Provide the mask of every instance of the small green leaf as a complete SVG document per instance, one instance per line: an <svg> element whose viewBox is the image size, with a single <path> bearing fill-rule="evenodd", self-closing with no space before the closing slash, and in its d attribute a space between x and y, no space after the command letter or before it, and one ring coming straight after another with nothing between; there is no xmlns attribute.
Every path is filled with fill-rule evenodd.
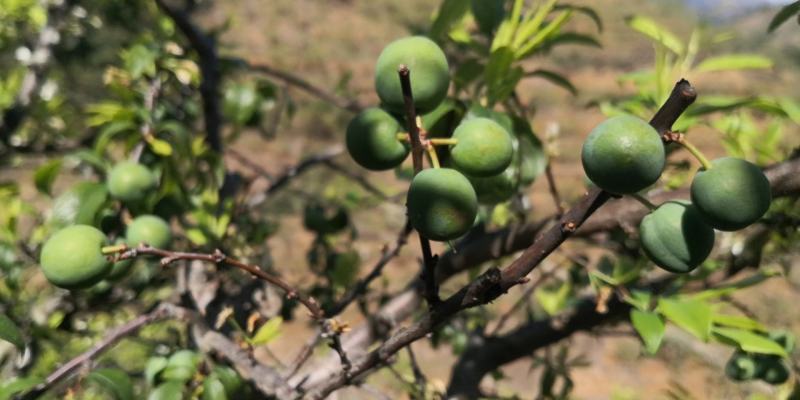
<svg viewBox="0 0 800 400"><path fill-rule="evenodd" d="M657 24L655 21L647 17L633 15L635 16L630 16L625 19L626 24L633 29L643 34L676 54L683 54L684 47L681 41L671 32Z"/></svg>
<svg viewBox="0 0 800 400"><path fill-rule="evenodd" d="M543 287L538 289L534 294L537 301L544 311L549 315L555 315L566 306L572 291L572 286L570 282L565 282L556 288L547 288Z"/></svg>
<svg viewBox="0 0 800 400"><path fill-rule="evenodd" d="M184 391L183 393L184 385L180 382L172 381L170 382L166 382L158 386L155 390L151 392L147 398L147 400L179 400L184 398Z"/></svg>
<svg viewBox="0 0 800 400"><path fill-rule="evenodd" d="M553 71L542 69L538 69L531 72L524 74L528 77L537 77L542 78L570 92L571 94L576 95L577 93L577 88L571 83L569 79L560 74Z"/></svg>
<svg viewBox="0 0 800 400"><path fill-rule="evenodd" d="M542 43L542 50L549 50L557 45L566 44L584 45L598 48L602 48L602 44L592 36L573 32L566 32L553 35Z"/></svg>
<svg viewBox="0 0 800 400"><path fill-rule="evenodd" d="M95 382L106 389L111 392L116 400L132 400L134 397L133 385L131 380L127 373L119 369L113 368L103 368L92 371L88 376L88 380Z"/></svg>
<svg viewBox="0 0 800 400"><path fill-rule="evenodd" d="M492 51L503 47L510 46L515 35L520 22L522 8L524 4L524 0L515 0L510 15L507 15L499 27L495 35L491 48Z"/></svg>
<svg viewBox="0 0 800 400"><path fill-rule="evenodd" d="M766 327L758 321L745 316L718 314L713 314L712 319L713 323L717 325L722 325L730 327L749 330L766 331Z"/></svg>
<svg viewBox="0 0 800 400"><path fill-rule="evenodd" d="M201 359L200 355L190 350L179 350L171 355L169 358L166 366L161 374L162 378L167 381L186 382L192 379L192 378L196 372Z"/></svg>
<svg viewBox="0 0 800 400"><path fill-rule="evenodd" d="M147 141L152 151L158 155L166 157L170 156L173 152L172 146L167 142L163 140L156 138L152 138Z"/></svg>
<svg viewBox="0 0 800 400"><path fill-rule="evenodd" d="M770 23L768 27L768 32L772 32L794 15L800 13L800 1L793 2L795 3L787 5L780 10L773 18Z"/></svg>
<svg viewBox="0 0 800 400"><path fill-rule="evenodd" d="M649 292L638 290L630 290L630 296L625 297L624 301L631 305L637 309L643 311L649 311L652 298L652 294Z"/></svg>
<svg viewBox="0 0 800 400"><path fill-rule="evenodd" d="M599 33L603 31L603 25L602 20L597 12L593 8L586 6L579 6L568 4L560 4L555 6L554 10L570 9L587 16L593 21Z"/></svg>
<svg viewBox="0 0 800 400"><path fill-rule="evenodd" d="M93 182L79 182L60 195L54 200L51 212L51 219L56 225L63 226L78 224L94 225L98 213L106 203L108 196L108 192L106 186L102 184Z"/></svg>
<svg viewBox="0 0 800 400"><path fill-rule="evenodd" d="M468 1L460 0L445 0L441 5L430 29L430 36L435 39L439 39L449 32L453 26L464 18L470 8L470 4Z"/></svg>
<svg viewBox="0 0 800 400"><path fill-rule="evenodd" d="M656 310L660 313L667 319L698 338L704 341L708 340L710 336L712 324L712 310L709 304L698 300L689 300L665 298L661 298Z"/></svg>
<svg viewBox="0 0 800 400"><path fill-rule="evenodd" d="M4 340L12 344L20 350L24 350L25 346L24 340L22 334L20 330L13 321L4 314L0 314L0 339Z"/></svg>
<svg viewBox="0 0 800 400"><path fill-rule="evenodd" d="M228 398L223 383L218 379L210 377L204 380L203 385L202 400L227 400Z"/></svg>
<svg viewBox="0 0 800 400"><path fill-rule="evenodd" d="M30 376L31 377L15 377L0 384L0 400L10 400L17 394L29 391L42 382L42 378Z"/></svg>
<svg viewBox="0 0 800 400"><path fill-rule="evenodd" d="M250 341L251 345L256 346L268 344L279 336L283 320L281 317L273 317L260 327L254 336Z"/></svg>
<svg viewBox="0 0 800 400"><path fill-rule="evenodd" d="M150 357L145 366L144 374L146 379L146 382L150 385L155 384L157 376L166 368L169 360L165 357Z"/></svg>
<svg viewBox="0 0 800 400"><path fill-rule="evenodd" d="M40 166L34 173L34 182L36 187L39 192L48 195L52 194L51 193L52 186L61 169L62 163L62 159L53 159Z"/></svg>
<svg viewBox="0 0 800 400"><path fill-rule="evenodd" d="M766 337L747 330L732 328L715 327L712 332L719 337L721 340L727 342L731 341L737 344L744 351L754 353L778 355L785 358L787 354L783 347L776 342Z"/></svg>
<svg viewBox="0 0 800 400"><path fill-rule="evenodd" d="M633 309L630 314L632 324L644 342L647 352L651 354L655 354L660 346L665 332L665 324L659 315L655 313L642 311Z"/></svg>
<svg viewBox="0 0 800 400"><path fill-rule="evenodd" d="M142 45L138 44L127 49L122 52L122 58L125 64L126 69L130 72L132 78L137 79L145 75L152 76L156 73L156 60L157 56L153 51Z"/></svg>
<svg viewBox="0 0 800 400"><path fill-rule="evenodd" d="M773 64L772 60L763 56L752 54L731 54L720 56L707 58L698 65L696 69L702 72L710 72L730 70L757 69L762 69L771 68Z"/></svg>

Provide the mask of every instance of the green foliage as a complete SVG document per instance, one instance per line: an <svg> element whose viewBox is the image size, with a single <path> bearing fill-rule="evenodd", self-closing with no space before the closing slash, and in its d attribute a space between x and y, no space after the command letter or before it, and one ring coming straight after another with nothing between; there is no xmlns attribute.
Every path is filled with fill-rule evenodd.
<svg viewBox="0 0 800 400"><path fill-rule="evenodd" d="M773 18L770 23L768 27L768 32L772 32L779 27L789 19L799 13L800 13L800 1L796 1L783 7Z"/></svg>
<svg viewBox="0 0 800 400"><path fill-rule="evenodd" d="M25 346L24 339L22 333L15 323L7 316L3 314L0 314L0 339L4 340L12 344L18 348L18 349L23 350Z"/></svg>
<svg viewBox="0 0 800 400"><path fill-rule="evenodd" d="M651 354L655 354L658 350L661 344L664 334L666 326L661 318L657 313L633 309L630 314L630 319L633 326L644 342L646 351Z"/></svg>
<svg viewBox="0 0 800 400"><path fill-rule="evenodd" d="M103 387L111 393L115 400L134 400L134 390L132 382L127 373L119 369L109 368L102 368L94 370L87 376L87 380L94 382Z"/></svg>

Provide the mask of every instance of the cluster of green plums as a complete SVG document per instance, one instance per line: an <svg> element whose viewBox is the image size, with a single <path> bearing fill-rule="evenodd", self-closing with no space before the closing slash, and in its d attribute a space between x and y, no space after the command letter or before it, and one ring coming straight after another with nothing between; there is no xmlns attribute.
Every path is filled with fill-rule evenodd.
<svg viewBox="0 0 800 400"><path fill-rule="evenodd" d="M95 226L84 224L75 224L60 229L47 239L42 248L40 256L40 263L45 276L54 285L69 289L87 288L103 280L114 280L125 276L133 260L123 260L113 263L101 249L113 243L106 234ZM126 204L134 204L140 201L157 187L157 180L153 173L143 165L133 162L121 162L113 167L109 173L106 182L107 190L112 197ZM144 214L135 217L126 227L124 237L118 237L113 244L125 244L129 246L137 246L142 243L161 248L167 246L171 240L171 231L168 223L159 216Z"/></svg>
<svg viewBox="0 0 800 400"><path fill-rule="evenodd" d="M725 373L730 379L741 382L749 381L759 379L771 385L779 385L787 381L790 375L790 368L782 358L776 355L748 353L740 350L736 350L725 365ZM795 339L792 334L784 331L773 331L768 334L768 337L783 347L787 354L791 354L795 346Z"/></svg>
<svg viewBox="0 0 800 400"><path fill-rule="evenodd" d="M660 205L642 220L640 226L641 245L646 255L657 265L671 272L680 273L690 272L701 264L709 255L714 245L715 231L735 231L751 225L765 214L771 202L771 194L769 182L761 170L755 165L738 158L725 157L712 161L709 166L701 168L694 177L690 188L691 202L683 200L668 201ZM582 147L582 163L586 174L591 181L601 189L617 195L635 194L654 184L659 178L665 166L665 148L661 138L653 127L641 119L626 114L607 119L592 130Z"/></svg>
<svg viewBox="0 0 800 400"><path fill-rule="evenodd" d="M396 168L408 157L410 146L403 114L404 100L398 70L399 65L408 66L415 109L419 114L428 139L447 138L446 149L440 149L444 156L445 166L422 170L412 179L407 197L407 205L411 224L422 236L432 240L446 241L461 237L472 227L477 215L479 203L498 203L509 198L515 193L520 174L513 168L512 162L518 155L518 140L514 137L510 120L505 126L490 116L493 111L475 112L454 118L451 112L453 105L446 97L450 82L449 67L444 53L436 43L424 37L414 36L396 40L384 48L376 63L375 88L381 102L380 107L368 108L353 118L347 127L346 138L347 149L354 160L365 168L378 171ZM452 129L447 128L448 123L454 125Z"/></svg>

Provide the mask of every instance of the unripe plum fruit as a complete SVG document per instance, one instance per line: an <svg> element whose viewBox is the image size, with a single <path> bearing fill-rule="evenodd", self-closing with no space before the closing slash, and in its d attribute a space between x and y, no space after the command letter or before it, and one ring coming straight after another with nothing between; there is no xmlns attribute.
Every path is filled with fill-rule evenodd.
<svg viewBox="0 0 800 400"><path fill-rule="evenodd" d="M737 381L746 381L755 378L757 374L757 367L756 362L753 357L747 354L736 351L731 357L725 365L725 374L731 379Z"/></svg>
<svg viewBox="0 0 800 400"><path fill-rule="evenodd" d="M713 160L711 169L698 171L691 184L691 195L692 201L701 213L707 223L717 229L725 231L734 231L746 227L755 222L764 215L770 206L771 198L771 191L769 181L758 166L738 158L727 157Z"/></svg>
<svg viewBox="0 0 800 400"><path fill-rule="evenodd" d="M511 162L513 155L513 145L511 135L499 124L491 119L479 117L464 120L456 129L452 137L458 141L450 150L452 162L458 170L470 176L477 177L486 177L499 174L505 170Z"/></svg>
<svg viewBox="0 0 800 400"><path fill-rule="evenodd" d="M446 96L450 84L449 67L445 54L435 42L423 36L413 36L396 40L385 47L378 58L376 66L375 83L376 91L383 104L393 112L404 112L404 101L398 71L400 65L406 65L410 72L410 82L415 106L419 113L426 113L432 110L442 102Z"/></svg>
<svg viewBox="0 0 800 400"><path fill-rule="evenodd" d="M645 253L655 264L668 271L675 273L686 273L692 271L706 259L713 248L715 237L714 230L704 222L699 212L691 203L684 201L667 201L642 219L640 226L640 238L642 247Z"/></svg>
<svg viewBox="0 0 800 400"><path fill-rule="evenodd" d="M785 362L780 357L774 356L762 356L757 359L757 377L767 383L774 385L778 385L782 384L788 380L790 373L789 369Z"/></svg>
<svg viewBox="0 0 800 400"><path fill-rule="evenodd" d="M107 184L109 192L113 197L126 202L136 202L144 198L157 184L156 179L152 172L144 166L138 163L130 161L124 161L115 165L108 174Z"/></svg>
<svg viewBox="0 0 800 400"><path fill-rule="evenodd" d="M424 169L414 177L410 185L407 197L407 203L409 219L413 227L424 237L431 240L444 241L455 239L465 234L472 226L476 216L478 206L476 194L468 179L462 174L454 169L444 168Z"/></svg>
<svg viewBox="0 0 800 400"><path fill-rule="evenodd" d="M306 205L304 209L303 222L306 229L322 234L330 234L338 232L346 228L349 223L349 218L346 209L340 206L327 206L320 203L314 202Z"/></svg>
<svg viewBox="0 0 800 400"><path fill-rule="evenodd" d="M62 288L71 289L86 288L100 281L107 275L111 268L111 264L102 252L102 248L109 242L106 235L101 231L91 226L85 225L74 225L59 230L44 243L40 257L41 266L45 276L51 283Z"/></svg>
<svg viewBox="0 0 800 400"><path fill-rule="evenodd" d="M161 248L167 247L171 241L171 231L168 223L158 216L152 215L142 215L135 218L126 228L126 241L129 246L137 246L142 243L146 243L152 247Z"/></svg>
<svg viewBox="0 0 800 400"><path fill-rule="evenodd" d="M591 181L604 190L617 194L629 194L638 192L655 183L659 178L665 166L665 151L661 138L653 127L641 119L628 115L622 115L607 119L592 130L583 145L581 157L584 170Z"/></svg>
<svg viewBox="0 0 800 400"><path fill-rule="evenodd" d="M478 202L482 204L496 204L508 200L516 193L519 180L519 173L517 168L513 164L497 175L486 177L468 177L477 195Z"/></svg>
<svg viewBox="0 0 800 400"><path fill-rule="evenodd" d="M400 123L390 114L381 108L370 108L363 111L350 121L346 133L346 144L349 154L358 164L367 169L374 170L387 170L400 165L409 153L409 146L397 139L397 133L401 131Z"/></svg>

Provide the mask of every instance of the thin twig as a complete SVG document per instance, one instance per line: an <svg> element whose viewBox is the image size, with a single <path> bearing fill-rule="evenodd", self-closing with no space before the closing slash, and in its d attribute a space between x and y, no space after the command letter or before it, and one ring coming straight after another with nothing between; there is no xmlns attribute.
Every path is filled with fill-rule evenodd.
<svg viewBox="0 0 800 400"><path fill-rule="evenodd" d="M218 249L213 254L170 251L152 247L144 243L133 248L126 248L123 244L121 249L113 249L119 251L113 259L116 261L134 258L141 255L149 255L161 257L160 264L166 266L179 260L197 260L217 264L223 264L232 266L247 272L256 277L282 289L286 293L286 297L290 299L296 299L308 309L314 319L321 320L325 314L315 299L300 292L281 279L262 270L259 266L248 264L227 256Z"/></svg>
<svg viewBox="0 0 800 400"><path fill-rule="evenodd" d="M427 391L427 380L418 363L414 352L411 345L406 347L408 353L411 366L415 381L416 384L421 395L420 398L424 399Z"/></svg>
<svg viewBox="0 0 800 400"><path fill-rule="evenodd" d="M18 398L22 400L35 399L83 366L87 365L98 356L122 339L135 333L144 326L168 318L184 319L189 317L192 311L165 303L158 306L152 311L136 318L112 330L97 343L86 351L67 362L47 376L43 382Z"/></svg>
<svg viewBox="0 0 800 400"><path fill-rule="evenodd" d="M226 155L228 155L235 159L240 163L250 169L254 171L260 176L268 180L269 181L273 181L274 179L273 175L257 163L254 162L234 148L230 147L226 150Z"/></svg>
<svg viewBox="0 0 800 400"><path fill-rule="evenodd" d="M528 286L518 299L507 312L502 315L493 329L489 336L493 336L499 333L510 318L518 309L529 301L531 295L545 280L554 275L556 269L552 269L541 274L535 281L528 285Z"/></svg>
<svg viewBox="0 0 800 400"><path fill-rule="evenodd" d="M381 275L384 267L399 254L403 246L407 243L407 239L412 229L408 220L403 229L399 235L391 251L385 246L382 257L376 263L373 268L367 276L356 283L356 285L335 304L326 311L326 316L330 318L334 317L340 313L359 296L365 293L370 283Z"/></svg>
<svg viewBox="0 0 800 400"><path fill-rule="evenodd" d="M357 183L368 192L382 199L388 199L388 196L368 181L364 176L356 174L334 161L330 159L324 162L324 164L331 169L347 177Z"/></svg>
<svg viewBox="0 0 800 400"><path fill-rule="evenodd" d="M319 343L323 336L322 334L322 330L318 330L315 334L303 347L295 358L290 367L287 373L284 378L287 381L296 374L305 363L309 359L312 354L314 349Z"/></svg>
<svg viewBox="0 0 800 400"><path fill-rule="evenodd" d="M417 119L410 79L410 71L405 65L401 65L398 70L399 77L403 94L405 110L412 147L412 158L414 171L414 175L418 174L423 168L423 155L425 151L422 144ZM420 234L419 235L423 256L423 262L422 279L424 283L424 295L429 307L434 307L441 301L438 294L438 286L436 281L435 270L438 256L433 256L429 240Z"/></svg>
<svg viewBox="0 0 800 400"><path fill-rule="evenodd" d="M552 159L549 159L545 167L545 173L549 190L551 197L556 208L556 216L559 217L563 215L565 211L560 194L557 187L552 169Z"/></svg>
<svg viewBox="0 0 800 400"><path fill-rule="evenodd" d="M364 108L354 99L345 99L329 91L319 87L292 73L278 69L265 63L232 58L226 58L226 61L230 61L243 66L252 71L261 73L280 80L290 85L298 88L335 106L355 113L359 112Z"/></svg>
<svg viewBox="0 0 800 400"><path fill-rule="evenodd" d="M328 319L323 325L322 336L332 339L329 345L339 356L343 371L347 375L351 369L352 365L342 345L341 338L341 334L349 328L345 325L341 325L330 319Z"/></svg>

